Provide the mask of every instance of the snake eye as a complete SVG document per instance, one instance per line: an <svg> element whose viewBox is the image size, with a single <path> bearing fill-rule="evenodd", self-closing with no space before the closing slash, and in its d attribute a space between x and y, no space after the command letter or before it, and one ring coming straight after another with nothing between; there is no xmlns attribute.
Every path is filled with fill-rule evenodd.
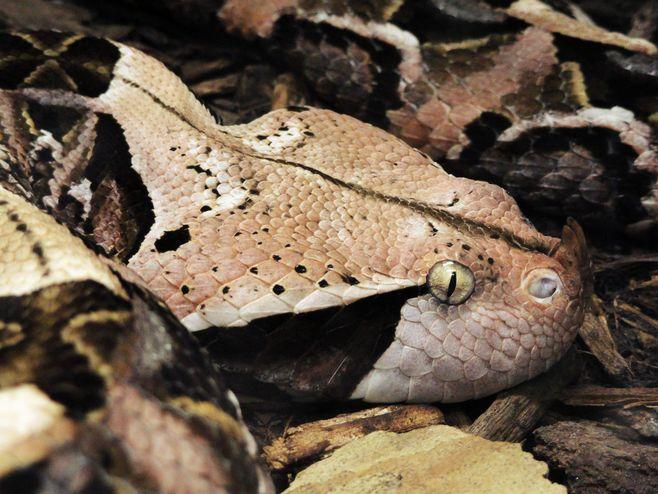
<svg viewBox="0 0 658 494"><path fill-rule="evenodd" d="M537 299L544 301L551 298L558 290L561 282L557 273L550 269L534 269L527 278L526 287L528 293Z"/></svg>
<svg viewBox="0 0 658 494"><path fill-rule="evenodd" d="M443 302L452 305L458 305L464 302L469 298L473 291L475 286L475 278L471 270L462 264L455 261L446 260L436 263L430 270L427 276L427 283L430 291L434 297Z"/></svg>

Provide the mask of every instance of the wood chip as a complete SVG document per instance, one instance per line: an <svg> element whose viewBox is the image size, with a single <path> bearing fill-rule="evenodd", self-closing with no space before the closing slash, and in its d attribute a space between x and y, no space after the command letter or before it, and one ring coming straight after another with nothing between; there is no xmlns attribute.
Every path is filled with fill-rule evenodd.
<svg viewBox="0 0 658 494"><path fill-rule="evenodd" d="M485 412L477 418L469 429L469 432L488 439L503 441L521 441L540 419L559 394L562 389L579 375L581 367L581 363L576 351L573 347L562 360L555 365L547 372L529 381L501 393Z"/></svg>
<svg viewBox="0 0 658 494"><path fill-rule="evenodd" d="M641 406L658 407L658 388L643 387L623 388L614 388L592 385L584 385L570 388L563 391L559 398L565 405L588 407L622 406L625 408L631 408Z"/></svg>
<svg viewBox="0 0 658 494"><path fill-rule="evenodd" d="M630 371L628 364L618 351L617 346L610 331L607 320L600 307L601 301L594 295L591 305L591 310L586 313L584 322L579 331L580 336L588 348L610 376L616 378L621 379L626 376Z"/></svg>
<svg viewBox="0 0 658 494"><path fill-rule="evenodd" d="M445 423L443 413L435 407L424 405L395 405L391 406L379 407L352 413L339 415L331 419L312 422L288 429L284 435L263 448L264 457L271 469L278 470L287 469L296 464L314 461L357 438L378 430L394 432L404 432L432 425Z"/></svg>

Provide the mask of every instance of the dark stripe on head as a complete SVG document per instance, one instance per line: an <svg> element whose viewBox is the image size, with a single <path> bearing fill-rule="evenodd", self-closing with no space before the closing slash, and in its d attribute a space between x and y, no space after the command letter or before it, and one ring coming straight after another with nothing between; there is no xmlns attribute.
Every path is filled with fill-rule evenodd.
<svg viewBox="0 0 658 494"><path fill-rule="evenodd" d="M168 112L176 116L180 120L201 133L204 134L206 133L195 125L181 113L176 109L163 101L158 97L147 89L141 86L137 83L121 76L116 76L117 79L134 88L140 91L146 95L162 108Z"/></svg>
<svg viewBox="0 0 658 494"><path fill-rule="evenodd" d="M543 242L524 239L505 229L496 227L449 212L430 204L384 194L357 184L344 181L307 165L282 159L272 158L256 154L243 153L246 155L255 158L269 161L288 166L296 167L317 175L334 184L354 191L362 195L402 206L425 215L431 216L453 227L470 235L488 236L495 239L499 238L507 242L510 246L524 250L533 251L549 254L552 246Z"/></svg>
<svg viewBox="0 0 658 494"><path fill-rule="evenodd" d="M265 160L288 166L300 168L319 176L336 185L350 189L363 195L399 205L433 217L471 235L488 236L495 239L501 239L508 243L511 247L548 254L552 246L538 240L536 241L522 238L508 230L496 227L455 214L430 204L387 195L359 185L344 181L307 165L282 159L272 158L258 154L242 153L245 155L256 159ZM144 93L160 106L199 132L205 133L175 109L168 105L146 89L133 81L120 77L122 81ZM218 128L218 132L227 133Z"/></svg>

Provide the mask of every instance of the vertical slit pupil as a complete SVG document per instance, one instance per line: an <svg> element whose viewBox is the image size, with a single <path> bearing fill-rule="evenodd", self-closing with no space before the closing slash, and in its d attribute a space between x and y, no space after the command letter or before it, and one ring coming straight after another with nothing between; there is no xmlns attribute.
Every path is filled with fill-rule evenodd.
<svg viewBox="0 0 658 494"><path fill-rule="evenodd" d="M447 295L447 298L450 298L455 291L457 282L457 275L456 271L452 271L446 295Z"/></svg>

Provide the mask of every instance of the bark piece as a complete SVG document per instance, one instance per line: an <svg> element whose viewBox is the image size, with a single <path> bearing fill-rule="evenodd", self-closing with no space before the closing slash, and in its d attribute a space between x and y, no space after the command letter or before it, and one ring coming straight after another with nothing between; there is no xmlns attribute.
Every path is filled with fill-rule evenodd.
<svg viewBox="0 0 658 494"><path fill-rule="evenodd" d="M602 301L600 305L606 316L606 320L620 353L628 364L630 371L621 382L627 386L655 386L658 381L658 321L656 317L658 310L658 257L654 255L639 256L633 255L623 257L599 264L595 272L595 291Z"/></svg>
<svg viewBox="0 0 658 494"><path fill-rule="evenodd" d="M645 444L632 439L627 439L621 434L624 430L633 434L630 429L617 429L590 421L563 421L552 425L539 428L534 433L534 443L532 450L536 457L548 462L550 467L564 476L569 490L580 494L591 494L604 492L645 493L653 493L658 482L658 446L654 443Z"/></svg>
<svg viewBox="0 0 658 494"><path fill-rule="evenodd" d="M614 378L620 379L628 375L630 371L628 364L620 353L610 331L607 320L601 310L600 305L600 300L594 296L592 304L592 310L586 313L584 322L579 331L580 336L594 356L603 367L608 374Z"/></svg>
<svg viewBox="0 0 658 494"><path fill-rule="evenodd" d="M384 430L392 432L405 432L415 429L444 423L444 417L441 411L435 407L422 405L393 405L365 410L347 414L342 414L330 419L307 423L287 430L283 436L276 439L269 445L263 448L265 458L269 466L275 470L287 469L293 465L316 460L355 439L366 435L376 430Z"/></svg>
<svg viewBox="0 0 658 494"><path fill-rule="evenodd" d="M622 406L625 408L633 408L641 406L645 406L658 407L658 388L643 387L629 388L611 388L602 386L590 385L571 387L563 391L559 399L565 404L571 406L591 407Z"/></svg>
<svg viewBox="0 0 658 494"><path fill-rule="evenodd" d="M562 388L578 376L580 369L580 361L576 355L576 351L572 348L565 357L547 372L529 381L501 393L485 412L476 419L469 429L469 432L491 440L506 441L521 441L540 419L559 394Z"/></svg>

